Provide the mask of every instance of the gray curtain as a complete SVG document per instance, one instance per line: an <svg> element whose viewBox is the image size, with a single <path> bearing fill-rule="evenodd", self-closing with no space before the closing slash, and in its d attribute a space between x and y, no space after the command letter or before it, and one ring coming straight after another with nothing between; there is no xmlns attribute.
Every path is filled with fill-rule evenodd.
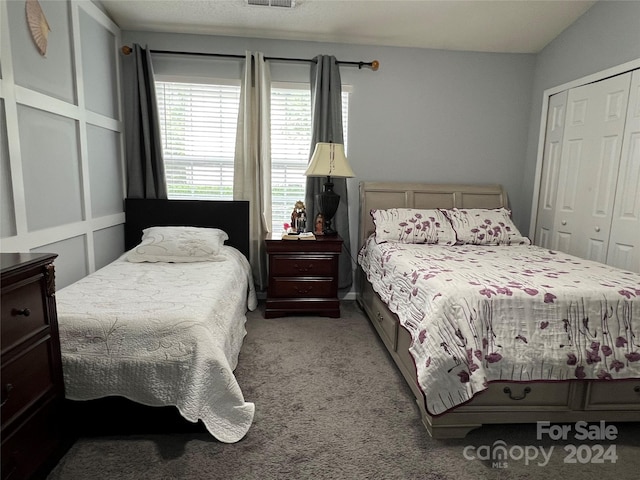
<svg viewBox="0 0 640 480"><path fill-rule="evenodd" d="M126 126L127 197L132 198L152 198L167 199L167 191L163 158L162 153L162 145L152 63L149 50L141 48L139 44L134 44L132 53L125 57L126 78L128 79L125 84Z"/></svg>
<svg viewBox="0 0 640 480"><path fill-rule="evenodd" d="M311 67L311 79L312 135L309 158L311 156L317 142L344 143L343 134L341 91L341 81L338 63L335 56L321 55L314 58ZM339 288L349 288L352 283L352 265L350 255L350 241L347 187L346 178L332 178L335 193L340 194L340 203L336 214L332 222L332 226L344 240L343 250L339 262ZM307 177L305 203L308 218L312 222L316 214L315 195L321 192L326 178L312 177Z"/></svg>

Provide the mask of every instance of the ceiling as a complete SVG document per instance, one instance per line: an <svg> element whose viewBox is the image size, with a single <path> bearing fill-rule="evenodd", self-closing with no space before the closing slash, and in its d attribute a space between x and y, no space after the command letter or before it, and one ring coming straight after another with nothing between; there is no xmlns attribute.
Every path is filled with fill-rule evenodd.
<svg viewBox="0 0 640 480"><path fill-rule="evenodd" d="M123 30L204 34L258 38L346 43L368 45L409 47L490 52L537 53L594 4L595 0L310 0L296 0L293 8L248 5L246 0L102 0L103 6L114 21Z"/></svg>

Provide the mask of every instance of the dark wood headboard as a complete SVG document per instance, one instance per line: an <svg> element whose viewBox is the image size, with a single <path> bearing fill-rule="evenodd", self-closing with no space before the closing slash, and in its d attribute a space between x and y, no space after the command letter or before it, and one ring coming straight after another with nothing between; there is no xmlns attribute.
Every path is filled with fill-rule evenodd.
<svg viewBox="0 0 640 480"><path fill-rule="evenodd" d="M224 230L229 237L225 244L233 246L249 258L249 201L170 200L154 199L125 199L125 247L127 251L140 243L143 229L153 226L188 226L218 228Z"/></svg>

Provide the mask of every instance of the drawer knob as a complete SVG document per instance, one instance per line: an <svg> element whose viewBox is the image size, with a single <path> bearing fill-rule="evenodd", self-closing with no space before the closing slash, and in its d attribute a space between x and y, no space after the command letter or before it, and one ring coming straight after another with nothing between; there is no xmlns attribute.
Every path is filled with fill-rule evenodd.
<svg viewBox="0 0 640 480"><path fill-rule="evenodd" d="M640 395L640 386L635 386L634 388L634 392L637 393L639 393Z"/></svg>
<svg viewBox="0 0 640 480"><path fill-rule="evenodd" d="M314 265L310 264L307 266L302 266L296 263L293 265L296 270L301 273L305 273L311 270L313 266Z"/></svg>
<svg viewBox="0 0 640 480"><path fill-rule="evenodd" d="M511 400L522 400L531 392L531 388L529 387L525 387L523 391L523 394L519 396L514 396L511 391L510 387L505 387L503 391L504 393L508 395Z"/></svg>
<svg viewBox="0 0 640 480"><path fill-rule="evenodd" d="M0 404L0 406L4 406L4 405L9 399L9 394L13 389L13 385L9 383L5 384L2 388L3 398Z"/></svg>
<svg viewBox="0 0 640 480"><path fill-rule="evenodd" d="M11 311L12 315L15 316L23 316L27 317L30 316L31 312L29 308L18 309L14 308Z"/></svg>
<svg viewBox="0 0 640 480"><path fill-rule="evenodd" d="M312 286L304 287L294 286L294 291L295 289L296 293L303 295L307 294L311 291L313 287Z"/></svg>
<svg viewBox="0 0 640 480"><path fill-rule="evenodd" d="M385 319L384 318L382 314L378 311L377 313L376 311L376 316L378 321L381 322Z"/></svg>

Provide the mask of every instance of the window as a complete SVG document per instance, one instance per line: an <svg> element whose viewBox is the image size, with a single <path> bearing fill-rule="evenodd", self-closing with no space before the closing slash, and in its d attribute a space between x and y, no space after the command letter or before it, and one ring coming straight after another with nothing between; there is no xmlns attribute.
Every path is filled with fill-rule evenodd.
<svg viewBox="0 0 640 480"><path fill-rule="evenodd" d="M290 223L291 213L296 201L300 200L304 201L306 180L304 175L310 155L311 131L311 97L308 83L296 85L273 83L271 97L271 127L272 187L272 232L278 232L282 231L284 223ZM345 87L342 94L342 109L344 138L346 150L349 93ZM314 219L308 219L309 223Z"/></svg>
<svg viewBox="0 0 640 480"><path fill-rule="evenodd" d="M206 84L165 82L157 81L156 88L162 137L168 195L172 199L233 199L233 169L240 93L240 86L231 84Z"/></svg>
<svg viewBox="0 0 640 480"><path fill-rule="evenodd" d="M214 84L156 81L156 87L160 119L168 194L170 199L233 199L233 169L240 90L239 84L218 82ZM289 223L292 208L297 200L304 200L306 179L304 175L310 154L311 130L311 97L308 84L283 84L273 83L271 98L272 204L272 231L280 232L284 223ZM344 88L342 98L344 136L346 149L349 92Z"/></svg>

